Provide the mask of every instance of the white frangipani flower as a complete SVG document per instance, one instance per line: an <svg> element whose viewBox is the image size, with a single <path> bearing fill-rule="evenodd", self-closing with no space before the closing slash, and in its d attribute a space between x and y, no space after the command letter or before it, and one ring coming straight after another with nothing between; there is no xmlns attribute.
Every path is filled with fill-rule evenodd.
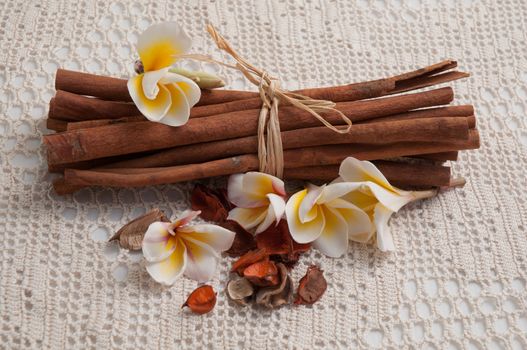
<svg viewBox="0 0 527 350"><path fill-rule="evenodd" d="M396 212L405 205L410 202L420 199L432 197L438 192L434 190L422 191L405 191L397 188L391 185L383 174L371 162L358 160L349 156L341 164L339 172L340 177L334 182L349 183L353 183L358 185L357 189L346 194L343 198L361 209L368 215L373 223L373 227L372 236L376 231L376 240L378 248L383 251L390 251L395 250L395 246L388 222L392 214Z"/></svg>
<svg viewBox="0 0 527 350"><path fill-rule="evenodd" d="M147 261L146 269L153 279L162 284L171 285L183 274L188 277L199 282L204 282L210 279L214 274L220 253L229 249L233 242L235 233L219 226L208 224L189 225L190 221L201 213L198 211L186 211L172 223L162 222L155 222L150 225L143 239L142 246L144 256Z"/></svg>
<svg viewBox="0 0 527 350"><path fill-rule="evenodd" d="M201 94L199 86L193 80L178 74L169 72L170 67L175 61L174 55L186 53L190 48L191 40L176 22L167 22L154 25L148 28L138 39L137 48L142 64L144 72L130 79L127 84L129 93L140 112L149 120L173 126L179 126L184 124L188 121L190 114L190 108L199 101Z"/></svg>
<svg viewBox="0 0 527 350"><path fill-rule="evenodd" d="M347 251L349 239L361 242L366 242L370 239L372 230L370 219L365 212L351 203L342 199L344 195L358 188L361 184L343 183L336 183L319 187L311 184L305 189L292 195L286 206L286 216L291 235L297 243L308 243L313 242L314 246L323 253L331 257L339 257Z"/></svg>
<svg viewBox="0 0 527 350"><path fill-rule="evenodd" d="M238 222L247 231L256 227L256 234L263 232L274 223L277 224L283 216L285 209L285 190L283 181L271 175L258 172L250 172L243 174L237 174L230 176L228 184L228 197L230 202L237 206L229 212L228 219Z"/></svg>

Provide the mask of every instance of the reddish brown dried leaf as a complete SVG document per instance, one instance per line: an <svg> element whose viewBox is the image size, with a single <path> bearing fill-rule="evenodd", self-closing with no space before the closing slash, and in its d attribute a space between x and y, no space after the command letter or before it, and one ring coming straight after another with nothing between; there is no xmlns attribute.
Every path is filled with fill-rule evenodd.
<svg viewBox="0 0 527 350"><path fill-rule="evenodd" d="M268 260L269 257L265 249L258 249L247 252L243 255L236 261L232 264L231 272L238 272L238 274L242 275L245 268L257 262L264 260Z"/></svg>
<svg viewBox="0 0 527 350"><path fill-rule="evenodd" d="M293 240L286 221L282 220L275 226L273 225L266 230L255 237L257 247L259 248L266 249L269 255L278 255L280 261L289 266L294 265L298 260L300 253L308 251L312 246L309 244L299 244Z"/></svg>
<svg viewBox="0 0 527 350"><path fill-rule="evenodd" d="M228 213L231 208L230 204L227 199L225 192L221 190L213 190L201 184L197 184L194 188L191 195L191 208L194 210L200 210L201 212L200 216L205 220L216 222L222 222L227 219Z"/></svg>
<svg viewBox="0 0 527 350"><path fill-rule="evenodd" d="M313 265L308 268L306 275L300 280L299 285L297 292L297 297L294 303L298 305L305 304L312 304L319 300L324 293L327 287L327 281L323 275L323 271L317 266Z"/></svg>
<svg viewBox="0 0 527 350"><path fill-rule="evenodd" d="M254 285L262 287L273 286L277 285L280 281L279 280L278 271L277 267L275 263L271 261L267 261L263 260L265 261L260 261L246 267L243 272L243 276L248 280Z"/></svg>
<svg viewBox="0 0 527 350"><path fill-rule="evenodd" d="M204 314L210 312L214 307L216 303L216 293L213 288L209 285L203 285L194 290L189 296L185 303L182 306L182 308L186 306L190 308L191 311L197 314Z"/></svg>
<svg viewBox="0 0 527 350"><path fill-rule="evenodd" d="M253 235L236 222L231 220L228 220L220 224L221 226L227 229L236 233L233 243L230 249L225 252L232 257L238 257L256 248L256 243Z"/></svg>

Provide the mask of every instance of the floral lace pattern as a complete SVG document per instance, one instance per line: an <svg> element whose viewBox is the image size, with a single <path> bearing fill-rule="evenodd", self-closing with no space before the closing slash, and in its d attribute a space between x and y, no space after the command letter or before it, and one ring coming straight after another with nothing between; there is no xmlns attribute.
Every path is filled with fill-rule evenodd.
<svg viewBox="0 0 527 350"><path fill-rule="evenodd" d="M388 348L457 349L466 348L527 349L527 201L523 193L527 186L527 51L527 3L521 0L496 1L382 0L332 1L307 0L271 1L146 1L131 3L123 1L34 1L6 0L0 6L2 14L0 21L0 148L0 247L0 348L117 348L121 349L220 348ZM217 306L210 314L199 317L187 315L180 307L197 283L184 278L170 289L156 284L146 273L141 255L123 250L106 239L124 223L156 206L174 217L188 207L188 196L193 183L137 189L85 189L72 196L60 197L53 193L41 142L49 100L54 94L54 73L59 67L127 78L132 75L137 36L152 23L170 20L179 21L193 38L194 48L223 60L203 28L208 21L214 23L234 46L254 63L281 77L284 88L332 85L389 76L447 58L458 59L462 70L472 73L471 78L453 83L458 104L475 104L482 141L481 150L462 152L459 162L452 164L455 173L468 178L467 186L402 209L390 222L397 252L385 254L374 247L353 243L343 259L330 259L313 250L301 260L292 277L297 282L311 263L320 265L330 285L322 299L311 307L288 307L273 311L233 306L223 292L231 259L222 259L211 283L219 292ZM229 88L250 89L241 75L210 63L182 62L185 68L207 70L224 76ZM224 178L208 181L225 185Z"/></svg>

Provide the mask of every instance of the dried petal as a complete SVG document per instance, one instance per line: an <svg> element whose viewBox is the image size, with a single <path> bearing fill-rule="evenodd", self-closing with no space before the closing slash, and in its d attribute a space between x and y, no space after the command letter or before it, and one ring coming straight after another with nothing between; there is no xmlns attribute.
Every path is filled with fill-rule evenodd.
<svg viewBox="0 0 527 350"><path fill-rule="evenodd" d="M255 293L254 288L252 284L245 278L238 278L229 281L227 285L227 294L229 298L241 305L247 305L251 297Z"/></svg>
<svg viewBox="0 0 527 350"><path fill-rule="evenodd" d="M323 271L317 266L313 265L308 268L306 275L300 280L299 285L297 292L297 297L294 303L298 305L305 304L312 304L316 302L324 293L327 287L327 282L323 275Z"/></svg>
<svg viewBox="0 0 527 350"><path fill-rule="evenodd" d="M149 226L154 222L158 221L169 222L169 221L161 210L156 208L145 214L133 220L125 225L110 238L109 241L118 240L121 247L126 249L135 250L140 250L142 246L143 237Z"/></svg>
<svg viewBox="0 0 527 350"><path fill-rule="evenodd" d="M286 220L281 220L277 226L271 226L265 231L259 234L255 238L256 244L258 248L265 249L269 255L279 255L280 260L289 266L294 265L298 260L300 253L308 251L311 247L311 244L302 244L295 242L292 238Z"/></svg>
<svg viewBox="0 0 527 350"><path fill-rule="evenodd" d="M231 272L238 272L239 275L242 275L245 268L257 262L264 260L268 260L269 257L265 250L266 249L257 249L248 252L240 257L240 258L232 264Z"/></svg>
<svg viewBox="0 0 527 350"><path fill-rule="evenodd" d="M260 289L256 295L256 303L265 307L270 308L276 308L288 303L289 303L293 293L293 286L291 278L288 274L287 269L282 263L278 263L277 266L279 272L280 278L280 284L273 286Z"/></svg>
<svg viewBox="0 0 527 350"><path fill-rule="evenodd" d="M203 285L194 290L189 296L186 302L182 306L182 308L186 306L190 308L193 313L200 314L204 314L210 312L214 307L216 303L216 293L213 288L209 285Z"/></svg>
<svg viewBox="0 0 527 350"><path fill-rule="evenodd" d="M246 230L238 223L232 220L227 220L220 225L227 229L236 233L235 237L230 249L225 252L232 257L238 257L246 253L251 250L256 248L256 243L253 235Z"/></svg>
<svg viewBox="0 0 527 350"><path fill-rule="evenodd" d="M244 269L243 273L244 277L250 281L254 285L262 287L278 285L279 281L278 270L274 262L270 261L260 261L253 264Z"/></svg>
<svg viewBox="0 0 527 350"><path fill-rule="evenodd" d="M200 210L201 212L200 216L205 220L216 222L221 222L225 221L228 215L228 211L230 210L230 205L226 199L225 191L215 191L201 184L197 184L194 188L191 195L191 208L194 210Z"/></svg>

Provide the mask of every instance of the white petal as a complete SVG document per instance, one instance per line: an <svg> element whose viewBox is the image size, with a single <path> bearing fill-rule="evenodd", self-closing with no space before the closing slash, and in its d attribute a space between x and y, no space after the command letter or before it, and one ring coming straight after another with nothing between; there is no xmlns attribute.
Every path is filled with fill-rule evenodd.
<svg viewBox="0 0 527 350"><path fill-rule="evenodd" d="M339 183L334 183L326 186L322 192L321 196L317 199L317 204L323 204L327 202L332 201L333 199L341 197L352 191L356 190L361 187L361 183L347 182L341 182Z"/></svg>
<svg viewBox="0 0 527 350"><path fill-rule="evenodd" d="M313 220L316 216L318 210L316 204L324 189L325 185L321 187L312 184L308 184L307 189L306 187L307 192L305 196L302 200L299 207L298 212L298 216L301 223L305 223Z"/></svg>
<svg viewBox="0 0 527 350"><path fill-rule="evenodd" d="M172 254L167 258L158 262L148 262L145 268L154 280L165 285L172 285L181 275L185 271L187 259L186 249L181 240L182 239L176 239L176 248Z"/></svg>
<svg viewBox="0 0 527 350"><path fill-rule="evenodd" d="M190 107L187 100L185 95L179 86L172 84L167 84L165 85L160 85L161 89L165 88L169 93L171 98L171 102L170 107L162 118L158 122L171 126L180 126L186 124L190 116Z"/></svg>
<svg viewBox="0 0 527 350"><path fill-rule="evenodd" d="M299 243L307 243L312 242L320 236L324 227L324 217L317 207L317 214L312 221L304 223L301 222L299 216L299 211L300 205L307 193L307 189L305 189L296 193L290 197L286 205L286 216L288 225L292 238Z"/></svg>
<svg viewBox="0 0 527 350"><path fill-rule="evenodd" d="M218 253L228 250L231 246L235 237L235 233L220 226L209 224L200 224L198 225L192 225L183 227L178 230L178 234L185 239L189 237L192 239L200 241L214 249Z"/></svg>
<svg viewBox="0 0 527 350"><path fill-rule="evenodd" d="M187 258L184 274L188 277L199 282L205 282L212 278L216 269L217 263L218 255L213 248L202 242L188 237L181 238L184 243L186 248Z"/></svg>
<svg viewBox="0 0 527 350"><path fill-rule="evenodd" d="M382 251L394 251L395 247L392 234L388 225L388 222L393 212L379 203L375 208L374 213L374 222L376 227L377 233L377 242L378 248Z"/></svg>
<svg viewBox="0 0 527 350"><path fill-rule="evenodd" d="M184 210L170 225L171 229L175 229L182 226L187 225L194 219L201 214L201 211Z"/></svg>
<svg viewBox="0 0 527 350"><path fill-rule="evenodd" d="M367 186L367 191L360 190L352 191L341 198L346 201L358 207L366 212L373 211L374 207L379 202L371 192Z"/></svg>
<svg viewBox="0 0 527 350"><path fill-rule="evenodd" d="M176 58L171 56L184 53L190 49L191 45L191 41L179 24L175 22L165 22L150 26L146 31L142 33L138 39L137 50L143 64L145 71L151 71L156 70L170 66L175 62Z"/></svg>
<svg viewBox="0 0 527 350"><path fill-rule="evenodd" d="M333 208L339 212L347 223L348 229L348 238L353 241L364 243L370 241L375 230L368 214L358 207L342 199L337 198L330 202L326 203L326 206Z"/></svg>
<svg viewBox="0 0 527 350"><path fill-rule="evenodd" d="M192 80L188 78L178 74L170 72L164 75L160 82L162 84L173 83L177 85L182 90L186 97L190 107L194 106L199 100L201 95L201 90L197 84Z"/></svg>
<svg viewBox="0 0 527 350"><path fill-rule="evenodd" d="M285 189L283 181L273 176L267 174L256 172L250 172L243 174L237 174L233 175L229 178L228 191L229 200L238 207L251 208L263 206L267 206L269 203L269 199L267 198L267 194L274 193L281 196L285 196Z"/></svg>
<svg viewBox="0 0 527 350"><path fill-rule="evenodd" d="M268 206L256 208L241 208L239 207L235 208L230 211L227 219L235 221L241 225L244 229L249 230L259 225L265 218L267 214Z"/></svg>
<svg viewBox="0 0 527 350"><path fill-rule="evenodd" d="M176 248L176 238L170 234L167 223L161 222L155 222L150 224L143 238L142 246L143 254L146 260L151 262L155 262L163 260L170 256Z"/></svg>
<svg viewBox="0 0 527 350"><path fill-rule="evenodd" d="M331 257L339 257L347 251L348 245L348 225L338 211L326 206L321 206L325 220L325 226L319 238L314 241L314 247L321 251L324 254Z"/></svg>
<svg viewBox="0 0 527 350"><path fill-rule="evenodd" d="M171 94L168 89L163 86L159 86L159 90L154 99L148 99L144 93L142 81L145 74L141 74L129 79L127 85L129 93L134 103L141 113L148 119L152 121L159 121L164 117L171 107L172 101Z"/></svg>
<svg viewBox="0 0 527 350"><path fill-rule="evenodd" d="M342 162L339 170L339 174L345 181L354 182L361 182L370 181L375 183L389 190L394 191L394 188L390 185L388 181L385 177L377 168L373 163L366 161L361 161L357 159L352 157L348 157Z"/></svg>
<svg viewBox="0 0 527 350"><path fill-rule="evenodd" d="M272 193L267 195L269 199L270 203L267 212L266 216L262 223L260 224L255 232L257 234L265 231L274 221L276 225L280 220L284 214L285 210L285 206L286 204L284 198Z"/></svg>
<svg viewBox="0 0 527 350"><path fill-rule="evenodd" d="M169 68L164 68L159 70L146 72L143 74L142 85L143 90L144 94L147 98L151 100L155 99L159 91L159 87L158 84L162 77L167 73Z"/></svg>
<svg viewBox="0 0 527 350"><path fill-rule="evenodd" d="M369 188L370 191L376 199L386 207L392 211L396 212L402 207L413 200L413 197L409 196L401 196L399 193L390 191L383 187L371 182L367 182L365 186Z"/></svg>

